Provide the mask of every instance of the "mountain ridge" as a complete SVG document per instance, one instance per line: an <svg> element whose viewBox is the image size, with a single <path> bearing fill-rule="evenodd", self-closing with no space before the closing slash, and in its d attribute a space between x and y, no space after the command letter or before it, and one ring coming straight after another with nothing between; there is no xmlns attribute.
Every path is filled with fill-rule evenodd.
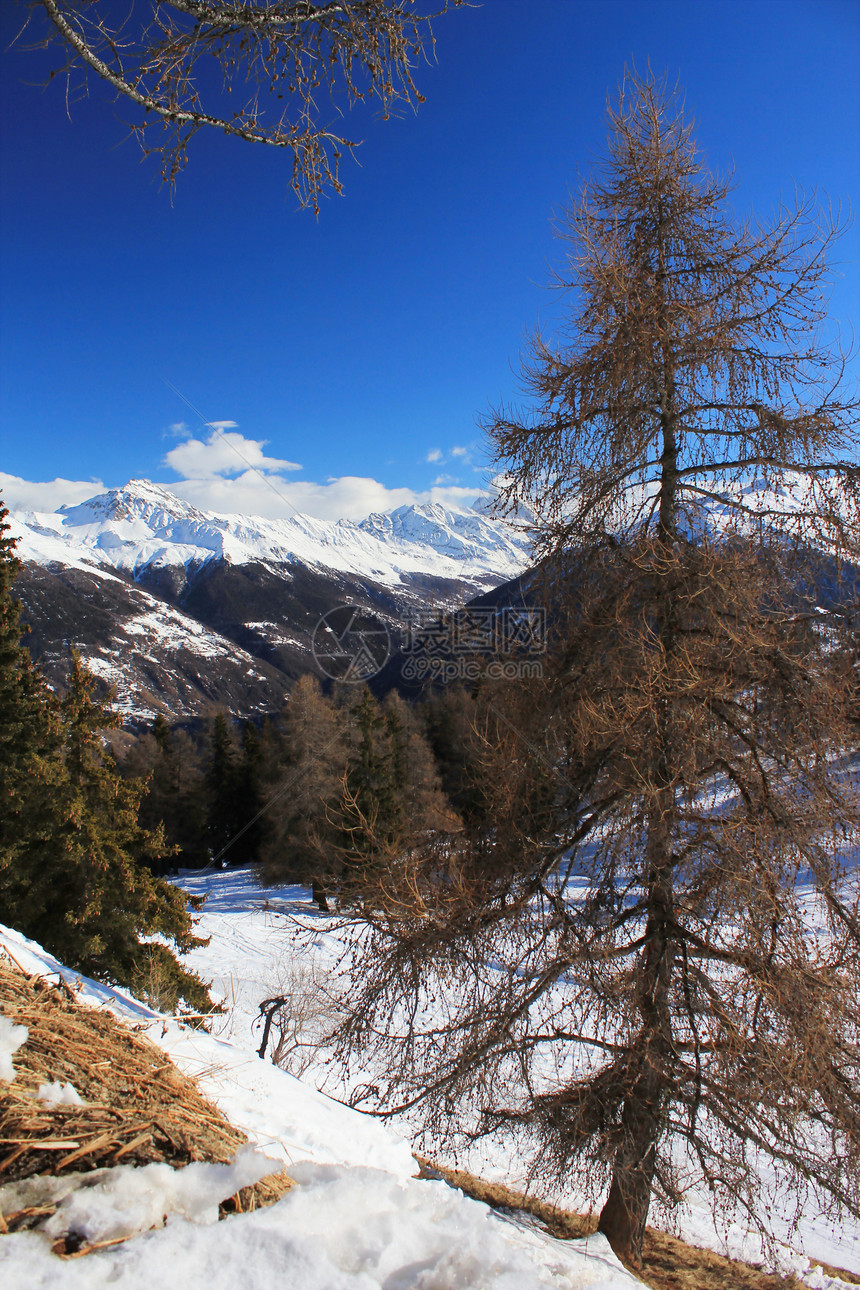
<svg viewBox="0 0 860 1290"><path fill-rule="evenodd" d="M204 511L149 480L136 480L50 512L12 510L9 520L24 567L17 585L32 650L56 686L62 687L73 648L115 694L117 704L128 721L149 720L160 710L175 719L202 716L222 706L244 716L279 708L295 678L316 668L311 644L316 623L334 606L348 602L376 612L395 633L418 609L456 607L518 575L528 564L528 548L522 533L477 511L430 503L405 506L358 521L326 521L303 515L277 520Z"/></svg>
<svg viewBox="0 0 860 1290"><path fill-rule="evenodd" d="M50 512L12 510L22 537L22 558L41 558L28 547L30 533L55 538L79 557L136 574L147 565L201 563L215 555L236 564L255 562L287 564L296 559L319 566L369 576L395 585L401 576L420 573L468 579L488 585L519 573L527 562L528 545L523 535L503 521L491 518L474 509L456 508L434 502L397 507L389 512L371 514L362 521L319 519L301 514L274 520L256 516L221 514L199 508L149 480L132 480L126 485Z"/></svg>

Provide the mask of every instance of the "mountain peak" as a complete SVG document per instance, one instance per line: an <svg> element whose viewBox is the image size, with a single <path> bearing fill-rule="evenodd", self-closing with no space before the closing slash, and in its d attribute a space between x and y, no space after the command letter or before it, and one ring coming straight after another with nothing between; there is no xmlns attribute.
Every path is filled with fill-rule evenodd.
<svg viewBox="0 0 860 1290"><path fill-rule="evenodd" d="M149 522L157 518L161 523L176 519L203 518L203 514L165 487L146 479L132 479L125 485L94 496L81 503L59 507L57 512L64 516L65 524L75 526L93 523L131 519L142 519Z"/></svg>

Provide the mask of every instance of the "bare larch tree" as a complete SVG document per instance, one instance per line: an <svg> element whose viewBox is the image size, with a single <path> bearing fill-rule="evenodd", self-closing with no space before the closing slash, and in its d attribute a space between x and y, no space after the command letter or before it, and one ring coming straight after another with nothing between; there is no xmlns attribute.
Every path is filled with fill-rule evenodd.
<svg viewBox="0 0 860 1290"><path fill-rule="evenodd" d="M342 108L363 100L377 101L385 118L400 106L416 107L423 99L412 78L415 65L433 52L432 19L466 0L438 0L428 6L417 0L137 0L123 5L116 0L25 0L45 46L61 46L65 62L61 69L70 79L95 74L113 87L119 97L137 108L130 125L147 153L161 153L163 178L172 185L186 161L189 141L201 128L209 127L238 138L288 150L293 160L292 186L302 204L317 208L321 193L340 190L339 160L358 143L342 131Z"/></svg>
<svg viewBox="0 0 860 1290"><path fill-rule="evenodd" d="M455 1141L508 1132L532 1161L532 1175L601 1200L599 1227L621 1257L636 1266L651 1201L672 1208L693 1185L766 1230L762 1183L771 1169L799 1208L809 1199L857 1214L860 1210L860 922L854 851L858 838L854 665L858 489L856 403L843 389L844 359L824 331L825 255L837 231L834 221L803 200L768 224L734 221L726 206L731 184L706 168L676 95L659 82L631 74L610 112L609 153L560 223L568 258L557 279L570 305L568 328L557 345L534 335L524 370L528 407L494 413L487 424L504 477L504 506L531 509L553 639L542 679L484 686L480 699L485 813L472 840L392 859L384 886L366 900L371 933L358 943L353 1014L342 1043L390 1076L380 1092L383 1108L423 1110L432 1136L448 1127Z"/></svg>

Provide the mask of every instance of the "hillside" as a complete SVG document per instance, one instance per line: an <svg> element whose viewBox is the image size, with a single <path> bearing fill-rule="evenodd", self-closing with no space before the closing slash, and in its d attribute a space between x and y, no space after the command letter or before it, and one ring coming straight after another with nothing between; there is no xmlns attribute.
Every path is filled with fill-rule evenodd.
<svg viewBox="0 0 860 1290"><path fill-rule="evenodd" d="M193 1163L176 1173L163 1164L119 1165L104 1172L95 1186L78 1188L46 1222L48 1228L0 1235L0 1265L9 1290L37 1287L138 1287L164 1281L215 1290L267 1286L282 1276L294 1290L432 1290L524 1290L552 1286L559 1290L623 1290L639 1283L619 1265L601 1236L563 1243L548 1237L526 1218L504 1217L437 1180L414 1178L417 1166L407 1145L374 1120L333 1101L246 1049L176 1023L121 992L78 978L32 942L0 928L0 946L26 973L68 981L80 1005L111 1013L161 1047L258 1150L242 1149L232 1165ZM217 1202L285 1166L295 1184L273 1205L217 1219ZM24 1066L28 1036L11 1035L8 1023L0 1031L1 1055ZM50 1249L62 1229L78 1235L81 1248L63 1260ZM0 1085L10 1099L18 1081ZM15 1015L14 1003L4 997L4 1013Z"/></svg>
<svg viewBox="0 0 860 1290"><path fill-rule="evenodd" d="M227 1012L213 1021L211 1034L188 1028L119 991L82 978L12 930L0 929L0 949L38 981L69 983L54 1011L78 1027L91 1016L99 1037L86 1056L69 1041L30 1053L27 1044L10 1053L17 1080L0 1088L9 1100L38 1076L69 1080L88 1102L110 1096L115 1139L100 1147L103 1156L125 1150L122 1166L98 1175L98 1187L72 1210L70 1201L45 1236L31 1230L0 1238L0 1263L11 1290L34 1286L91 1287L105 1284L133 1287L179 1273L190 1287L268 1286L275 1271L300 1290L496 1290L539 1290L616 1290L641 1283L620 1267L600 1237L584 1235L581 1220L534 1199L526 1201L502 1181L518 1179L515 1161L485 1158L481 1169L490 1182L434 1164L416 1181L417 1165L405 1141L379 1122L313 1089L327 1075L312 1046L320 1018L313 994L325 989L338 943L337 922L316 914L301 888L259 888L246 871L216 875L186 876L186 885L210 895L202 927L213 939L195 960L210 971ZM681 1225L684 1232L711 1254L652 1231L647 1241L644 1283L663 1290L781 1290L792 1284L816 1290L849 1290L832 1265L860 1267L856 1234L834 1233L811 1217L783 1248L783 1268L801 1280L784 1280L724 1259L724 1250L756 1261L756 1252L740 1227L710 1232L695 1201ZM191 1172L165 1175L141 1132L141 1091L149 1101L146 1122L170 1123L153 1106L160 1082L173 1091L167 1107L177 1121L207 1104L228 1122L216 1143L251 1141L234 1165L193 1165ZM290 991L305 1044L284 1052L284 1064L304 1072L301 1079L259 1057L259 1001L275 988ZM260 1208L217 1206L239 1187L284 1168L297 1185L272 1207ZM231 1158L222 1145L212 1149L211 1126L184 1150L165 1156L174 1165ZM50 1251L70 1213L85 1238L64 1261ZM105 1095L105 1036L116 1032L131 1056L118 1061ZM54 1111L69 1130L93 1133L71 1100ZM21 999L3 990L3 1014L15 1021ZM10 1214L10 1202L0 1186L0 1211ZM442 1177L480 1200L471 1200L444 1184ZM99 1238L109 1243L80 1257Z"/></svg>

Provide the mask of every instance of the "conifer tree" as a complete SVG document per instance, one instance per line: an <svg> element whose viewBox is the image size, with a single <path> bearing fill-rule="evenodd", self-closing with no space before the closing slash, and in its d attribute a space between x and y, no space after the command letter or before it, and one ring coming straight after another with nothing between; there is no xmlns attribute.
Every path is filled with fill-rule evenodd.
<svg viewBox="0 0 860 1290"><path fill-rule="evenodd" d="M245 721L241 744L241 756L237 770L237 781L241 820L241 863L255 864L259 861L268 830L268 818L262 813L264 804L263 781L265 752L261 735L252 721Z"/></svg>
<svg viewBox="0 0 860 1290"><path fill-rule="evenodd" d="M139 811L144 784L120 778L115 761L104 749L103 731L117 726L120 718L94 696L95 681L75 655L72 662L68 691L61 704L64 735L64 773L58 786L55 812L61 827L45 847L43 887L48 883L44 912L30 934L48 945L57 956L97 978L112 978L146 995L155 979L161 1002L182 999L195 1011L206 1011L212 1006L205 986L195 974L183 969L168 948L158 943L144 944L141 938L162 934L182 953L205 942L195 936L184 892L152 875L151 862L168 851L161 828L149 832L140 826Z"/></svg>
<svg viewBox="0 0 860 1290"><path fill-rule="evenodd" d="M405 759L401 745L406 740L402 722L394 709L384 715L369 688L363 686L358 700L350 706L348 765L345 782L346 792L365 819L372 824L373 831L379 842L386 843L398 835L402 828L403 810L403 790L406 776ZM369 854L373 844L361 831L353 833L345 816L344 822L356 860L360 854Z"/></svg>
<svg viewBox="0 0 860 1290"><path fill-rule="evenodd" d="M231 858L225 853L241 827L238 806L238 779L235 748L229 724L225 715L219 712L213 720L209 764L206 776L207 798L207 842L211 857L222 857L227 863Z"/></svg>
<svg viewBox="0 0 860 1290"><path fill-rule="evenodd" d="M15 920L31 898L27 876L39 872L39 849L50 832L55 787L61 774L60 753L62 738L59 704L22 643L23 629L19 621L20 603L14 597L12 588L21 566L15 552L15 542L9 535L8 512L0 501L0 919L16 925Z"/></svg>
<svg viewBox="0 0 860 1290"><path fill-rule="evenodd" d="M263 872L269 880L310 883L319 908L328 909L327 897L335 891L340 878L342 860L335 817L342 796L346 757L343 716L323 693L316 678L308 674L299 679L291 691L283 722L283 762L271 798L272 805L267 814L271 826L263 850Z"/></svg>
<svg viewBox="0 0 860 1290"><path fill-rule="evenodd" d="M382 708L367 688L343 696L339 707L323 694L315 677L302 677L291 692L283 723L286 760L267 813L272 829L264 851L264 871L269 878L311 883L319 908L328 908L328 898L334 896L342 903L360 900L377 886L377 867L401 847L409 847L411 838L429 830L455 827L459 824L441 790L433 757L417 717L398 696L389 697Z"/></svg>
<svg viewBox="0 0 860 1290"><path fill-rule="evenodd" d="M144 862L165 848L162 834L142 829L138 817L143 784L121 780L114 759L105 750L102 732L119 724L119 718L93 696L95 681L74 656L66 698L58 700L19 642L18 608L10 590L19 566L7 533L6 512L0 508L0 813L0 919L38 941L68 965L100 979L113 980L146 996L157 978L159 1004L173 1006L181 999L196 1012L212 1008L205 984L193 973L182 968L169 946L144 940L160 933L182 952L204 943L195 936L184 893L152 876Z"/></svg>
<svg viewBox="0 0 860 1290"><path fill-rule="evenodd" d="M30 0L29 17L46 47L56 48L67 79L102 77L133 116L129 125L145 151L162 155L162 179L172 184L186 163L189 144L196 132L209 129L285 152L292 161L292 187L301 202L317 211L322 193L340 193L339 163L342 155L359 147L359 139L345 137L334 123L345 105L377 100L383 120L404 104L415 108L424 101L412 78L419 57L431 57L435 41L430 21L467 0L434 0L429 8L415 0L348 0L310 4L307 0L248 0L225 6L217 0L141 0L127 12L115 10L110 0ZM213 60L219 69L214 77L209 74Z"/></svg>
<svg viewBox="0 0 860 1290"><path fill-rule="evenodd" d="M446 799L467 823L475 823L481 818L484 800L480 751L480 742L476 737L477 706L475 694L461 685L449 685L430 695L421 702L421 710L426 734Z"/></svg>
<svg viewBox="0 0 860 1290"><path fill-rule="evenodd" d="M206 863L206 813L201 752L187 732L181 729L172 731L164 715L159 713L151 731L138 735L122 758L121 768L124 778L143 780L146 784L139 815L141 825L151 832L162 828L167 849L153 864L154 872L161 875L175 867L200 867Z"/></svg>
<svg viewBox="0 0 860 1290"><path fill-rule="evenodd" d="M542 677L483 689L485 818L478 832L443 863L437 848L389 871L389 901L370 914L374 932L362 949L345 1043L375 1049L374 1069L388 1062L387 1106L424 1106L433 1133L445 1122L464 1138L509 1133L531 1160L531 1176L583 1191L600 1205L599 1227L622 1258L637 1265L651 1201L672 1209L691 1185L768 1235L763 1156L797 1218L812 1200L836 1215L860 1215L860 892L846 866L860 829L860 793L844 758L854 750L854 614L818 594L821 575L859 557L858 399L843 385L845 359L822 332L826 255L837 228L808 204L780 209L771 225L735 221L726 205L730 185L705 167L682 107L659 83L631 75L612 110L607 157L561 225L569 255L559 279L572 313L558 343L533 336L523 376L532 404L496 413L488 425L510 508L532 512L554 635ZM444 991L445 1019L429 1003Z"/></svg>
<svg viewBox="0 0 860 1290"><path fill-rule="evenodd" d="M440 775L421 715L394 690L385 697L383 711L389 742L393 781L398 800L397 825L407 838L428 830L457 831L460 826L460 819L443 791Z"/></svg>

